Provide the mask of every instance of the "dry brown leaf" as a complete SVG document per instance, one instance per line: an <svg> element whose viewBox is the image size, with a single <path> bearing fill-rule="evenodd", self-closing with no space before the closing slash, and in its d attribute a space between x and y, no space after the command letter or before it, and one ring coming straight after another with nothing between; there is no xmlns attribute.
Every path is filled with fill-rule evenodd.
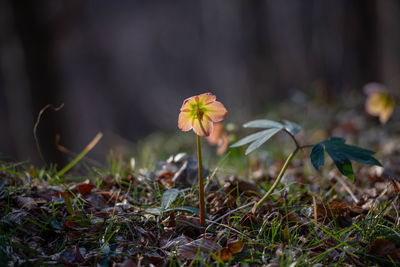
<svg viewBox="0 0 400 267"><path fill-rule="evenodd" d="M175 173L171 171L165 170L164 171L160 173L157 177L157 181L161 184L165 186L167 188L172 188L174 185L174 181L171 179L174 177Z"/></svg>
<svg viewBox="0 0 400 267"><path fill-rule="evenodd" d="M183 235L182 235L170 240L161 240L160 242L162 246L160 247L163 249L170 250L175 248L189 243L193 241L192 239Z"/></svg>
<svg viewBox="0 0 400 267"><path fill-rule="evenodd" d="M224 188L227 193L237 197L237 193L241 194L243 193L246 195L250 196L254 195L258 195L259 191L259 188L256 183L253 182L248 180L242 179L239 178L235 176L231 176L225 183Z"/></svg>
<svg viewBox="0 0 400 267"><path fill-rule="evenodd" d="M216 255L213 255L213 259L215 260L228 261L232 259L232 252L226 247L224 248L223 248L216 253Z"/></svg>
<svg viewBox="0 0 400 267"><path fill-rule="evenodd" d="M70 247L65 249L59 254L59 258L60 262L67 265L71 265L74 263L82 262L85 260L81 253L79 248L76 246L74 247Z"/></svg>
<svg viewBox="0 0 400 267"><path fill-rule="evenodd" d="M126 259L121 263L117 263L113 266L118 267L136 267L138 266L136 262L133 260L129 258L127 259Z"/></svg>
<svg viewBox="0 0 400 267"><path fill-rule="evenodd" d="M18 196L16 199L16 201L18 205L21 209L26 208L28 210L35 208L37 208L37 204L33 198L29 197Z"/></svg>
<svg viewBox="0 0 400 267"><path fill-rule="evenodd" d="M334 217L337 217L344 216L347 214L348 208L347 204L344 202L342 202L337 200L333 200L333 201L329 203L330 208Z"/></svg>
<svg viewBox="0 0 400 267"><path fill-rule="evenodd" d="M103 182L106 186L111 187L116 184L115 180L112 174L111 174L107 175L107 176L103 178Z"/></svg>
<svg viewBox="0 0 400 267"><path fill-rule="evenodd" d="M77 191L84 196L86 196L90 194L92 190L95 186L93 184L87 183L84 183L77 185Z"/></svg>
<svg viewBox="0 0 400 267"><path fill-rule="evenodd" d="M393 259L398 259L400 250L396 248L396 246L392 242L386 239L376 239L372 244L369 249L369 253L379 257L385 258L389 256Z"/></svg>
<svg viewBox="0 0 400 267"><path fill-rule="evenodd" d="M329 203L317 203L315 207L314 208L314 212L316 212L317 216L318 219L322 219L323 220L327 218L335 217L335 218L343 216L346 216L349 209L347 204L343 202L336 200L334 200Z"/></svg>
<svg viewBox="0 0 400 267"><path fill-rule="evenodd" d="M236 254L241 252L243 248L243 244L242 240L238 239L239 240L232 241L227 243L227 247L230 251L232 254Z"/></svg>
<svg viewBox="0 0 400 267"><path fill-rule="evenodd" d="M70 192L66 191L67 192L55 192L54 191L53 196L60 198L66 198L64 197L74 198L74 197Z"/></svg>
<svg viewBox="0 0 400 267"><path fill-rule="evenodd" d="M179 246L177 254L178 254L179 259L184 260L192 260L198 255L202 256L203 257L207 257L213 252L218 250L218 244L216 243L212 240L208 238L200 238L186 244Z"/></svg>

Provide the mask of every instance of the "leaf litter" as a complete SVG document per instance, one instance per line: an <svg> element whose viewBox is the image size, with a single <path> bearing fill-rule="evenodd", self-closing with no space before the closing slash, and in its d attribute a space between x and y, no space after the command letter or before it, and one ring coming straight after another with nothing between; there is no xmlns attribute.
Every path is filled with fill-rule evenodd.
<svg viewBox="0 0 400 267"><path fill-rule="evenodd" d="M256 213L250 213L252 204L258 200L273 182L283 163L279 156L263 162L262 155L251 158L246 173L225 175L218 172L210 179L206 188L207 218L207 229L199 227L198 202L196 195L197 173L197 161L183 152L154 164L154 170L123 168L118 174L105 171L98 172L89 179L82 177L83 182L59 182L49 173L45 178L39 174L44 172L27 164L2 163L0 170L0 255L2 264L13 266L26 265L99 266L166 266L215 265L222 264L236 266L307 266L311 265L394 266L400 264L400 201L399 197L400 157L399 136L390 132L399 132L395 125L390 128L390 120L383 131L367 116L352 115L341 121L329 116L325 121L335 126L330 130L352 140L358 136L365 142L375 145L384 167L353 165L354 184L343 178L342 174L333 167L334 162L322 160L321 151L314 162L316 166L326 165L320 173L311 170L312 166L305 155L293 161L280 185L269 200L264 203ZM287 130L296 131L296 125L286 124ZM316 112L319 118L329 112ZM330 136L321 132L317 138ZM212 174L212 170L204 169L205 174Z"/></svg>

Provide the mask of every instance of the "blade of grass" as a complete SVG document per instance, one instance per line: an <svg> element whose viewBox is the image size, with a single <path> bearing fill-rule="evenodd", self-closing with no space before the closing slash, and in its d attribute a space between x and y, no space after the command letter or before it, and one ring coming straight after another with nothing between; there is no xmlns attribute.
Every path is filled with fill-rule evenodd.
<svg viewBox="0 0 400 267"><path fill-rule="evenodd" d="M332 238L343 245L344 245L359 253L361 253L363 254L360 250L354 247L347 243L348 242L343 241L328 230L326 226L321 225L314 221L312 221L316 226ZM354 257L358 258L358 256L350 252L345 250L345 252L349 254Z"/></svg>
<svg viewBox="0 0 400 267"><path fill-rule="evenodd" d="M61 177L67 172L74 166L90 151L95 147L102 137L103 135L100 131L93 139L84 149L82 152L81 152L68 164L56 174L59 177Z"/></svg>
<svg viewBox="0 0 400 267"><path fill-rule="evenodd" d="M119 231L120 227L117 227L108 237L105 242L102 246L98 253L99 256L105 247L109 242L114 235Z"/></svg>
<svg viewBox="0 0 400 267"><path fill-rule="evenodd" d="M19 229L23 227L26 223L30 222L34 224L40 228L45 231L49 229L45 227L45 226L38 222L30 218L26 218L24 221L11 231L5 236L7 239L12 235Z"/></svg>

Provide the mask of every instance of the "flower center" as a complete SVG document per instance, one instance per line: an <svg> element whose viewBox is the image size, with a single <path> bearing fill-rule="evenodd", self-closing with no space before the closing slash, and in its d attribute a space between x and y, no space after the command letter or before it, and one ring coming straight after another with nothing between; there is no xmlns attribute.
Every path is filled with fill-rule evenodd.
<svg viewBox="0 0 400 267"><path fill-rule="evenodd" d="M199 106L196 111L197 118L200 120L204 119L203 118L204 112Z"/></svg>
<svg viewBox="0 0 400 267"><path fill-rule="evenodd" d="M192 117L200 120L201 122L203 119L204 115L207 110L202 103L197 103L193 105L192 104L191 111L191 115Z"/></svg>

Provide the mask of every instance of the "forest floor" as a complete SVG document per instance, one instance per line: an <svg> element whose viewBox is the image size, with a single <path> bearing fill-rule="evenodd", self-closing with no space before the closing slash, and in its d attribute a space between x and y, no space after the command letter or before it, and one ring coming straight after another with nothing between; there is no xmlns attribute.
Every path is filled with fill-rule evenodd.
<svg viewBox="0 0 400 267"><path fill-rule="evenodd" d="M268 200L253 214L251 208L272 185L293 145L289 139L279 134L268 144L246 157L243 148L230 149L221 156L215 156L213 148L205 151L206 186L207 228L199 227L197 181L197 163L194 150L177 147L170 149L169 140L176 140L182 136L157 137L162 141L144 140L140 149L158 146L155 150L159 151L162 143L167 147L163 153L154 152L152 156L136 154L134 159L124 159L114 155L103 168L95 167L83 159L65 174L59 176L55 166L37 167L29 163L2 162L0 168L0 266L263 266L400 266L400 201L399 197L400 153L399 114L395 112L387 124L383 125L364 111L364 97L348 97L338 105L316 100L305 103L283 103L258 118L284 118L295 121L306 129L299 133L300 143L315 142L331 136L342 136L350 143L376 151L376 157L385 167L353 164L355 179L354 183L341 175L332 162L327 162L319 172L312 168L308 151L301 152L294 158L280 184ZM229 140L236 140L251 131L235 126L228 131ZM172 157L163 157L168 152Z"/></svg>

